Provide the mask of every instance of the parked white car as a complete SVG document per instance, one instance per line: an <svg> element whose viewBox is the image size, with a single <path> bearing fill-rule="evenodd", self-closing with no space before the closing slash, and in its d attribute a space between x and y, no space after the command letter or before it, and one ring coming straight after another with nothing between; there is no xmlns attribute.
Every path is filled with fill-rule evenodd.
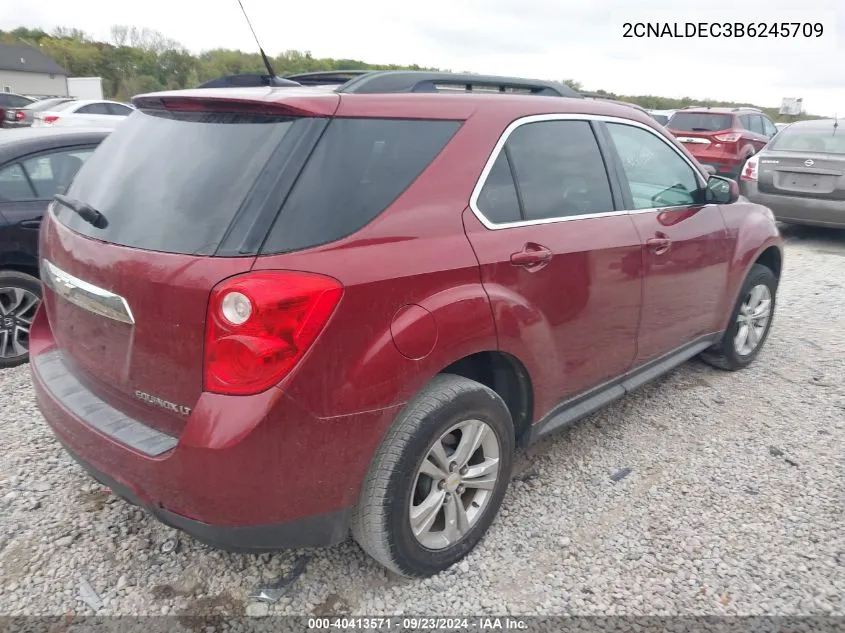
<svg viewBox="0 0 845 633"><path fill-rule="evenodd" d="M36 113L33 120L33 127L65 127L69 126L100 127L114 128L135 110L133 106L109 100L75 100L54 107L47 111Z"/></svg>

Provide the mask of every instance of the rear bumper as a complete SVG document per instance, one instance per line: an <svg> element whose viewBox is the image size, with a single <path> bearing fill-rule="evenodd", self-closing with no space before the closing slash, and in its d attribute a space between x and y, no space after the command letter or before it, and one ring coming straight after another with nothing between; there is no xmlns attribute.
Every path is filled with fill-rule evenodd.
<svg viewBox="0 0 845 633"><path fill-rule="evenodd" d="M74 378L72 364L65 364L54 343L43 309L38 311L31 330L31 369L37 404L48 424L66 449L91 475L130 502L145 508L159 520L214 546L237 551L257 551L336 544L347 538L349 518L373 455L396 408L331 418L318 418L302 408L275 387L259 395L235 397L204 393L176 438L126 416L104 402Z"/></svg>
<svg viewBox="0 0 845 633"><path fill-rule="evenodd" d="M158 506L145 505L130 488L92 466L62 442L68 453L87 471L90 476L127 502L144 508L163 524L182 531L202 542L214 547L234 552L259 552L276 550L282 548L315 547L331 545L341 542L346 538L349 529L350 509L343 509L329 513L278 524L243 526L218 526L191 519Z"/></svg>
<svg viewBox="0 0 845 633"><path fill-rule="evenodd" d="M845 228L845 202L841 201L823 200L805 197L764 193L758 191L758 183L752 182L740 181L740 192L751 201L769 207L779 221L833 228Z"/></svg>
<svg viewBox="0 0 845 633"><path fill-rule="evenodd" d="M736 179L739 175L747 159L730 154L725 154L718 152L709 152L695 151L695 146L686 145L687 149L691 152L698 162L704 165L711 165L716 171L716 175L729 177Z"/></svg>

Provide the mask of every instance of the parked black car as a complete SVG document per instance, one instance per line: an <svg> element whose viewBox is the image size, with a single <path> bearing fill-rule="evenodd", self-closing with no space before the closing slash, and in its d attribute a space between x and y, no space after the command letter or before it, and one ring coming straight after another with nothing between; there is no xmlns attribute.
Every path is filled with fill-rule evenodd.
<svg viewBox="0 0 845 633"><path fill-rule="evenodd" d="M48 128L26 128L15 130L5 130L0 136L0 368L15 366L28 361L29 325L41 298L41 288L38 276L38 231L43 213L54 194L63 192L84 162L108 134L110 130L77 128L56 129Z"/></svg>

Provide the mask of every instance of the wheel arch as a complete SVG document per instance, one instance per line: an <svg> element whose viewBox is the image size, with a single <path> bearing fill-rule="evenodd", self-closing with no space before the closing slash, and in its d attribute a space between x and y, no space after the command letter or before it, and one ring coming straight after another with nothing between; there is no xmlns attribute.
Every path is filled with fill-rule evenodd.
<svg viewBox="0 0 845 633"><path fill-rule="evenodd" d="M528 371L522 362L510 354L497 350L489 350L471 354L458 359L442 369L438 374L455 374L478 382L493 390L502 398L511 414L517 443L528 434L533 419L534 399L532 382Z"/></svg>

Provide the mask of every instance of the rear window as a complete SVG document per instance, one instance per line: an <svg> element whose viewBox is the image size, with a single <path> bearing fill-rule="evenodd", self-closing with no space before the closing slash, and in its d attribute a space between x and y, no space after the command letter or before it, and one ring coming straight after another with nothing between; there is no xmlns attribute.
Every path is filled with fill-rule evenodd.
<svg viewBox="0 0 845 633"><path fill-rule="evenodd" d="M62 205L54 205L57 219L76 232L104 241L130 247L174 253L212 255L276 149L295 124L296 119L221 113L137 113L131 116L106 138L79 172L67 191L68 196L92 206L104 215L108 223L105 228L96 228Z"/></svg>
<svg viewBox="0 0 845 633"><path fill-rule="evenodd" d="M731 128L732 126L732 116L728 114L683 112L674 113L666 126L675 130L693 132L713 132Z"/></svg>
<svg viewBox="0 0 845 633"><path fill-rule="evenodd" d="M459 127L459 122L447 121L385 119L334 119L330 123L291 192L270 233L263 249L263 253L282 253L327 243L340 239L360 229L380 214L421 174L445 146Z"/></svg>
<svg viewBox="0 0 845 633"><path fill-rule="evenodd" d="M845 133L835 133L832 125L827 129L814 129L793 125L781 131L770 144L768 148L779 151L786 151L827 153L845 155Z"/></svg>
<svg viewBox="0 0 845 633"><path fill-rule="evenodd" d="M71 102L66 99L49 99L46 100L35 102L24 107L25 110L38 112L50 109L54 109L64 104L68 104Z"/></svg>

